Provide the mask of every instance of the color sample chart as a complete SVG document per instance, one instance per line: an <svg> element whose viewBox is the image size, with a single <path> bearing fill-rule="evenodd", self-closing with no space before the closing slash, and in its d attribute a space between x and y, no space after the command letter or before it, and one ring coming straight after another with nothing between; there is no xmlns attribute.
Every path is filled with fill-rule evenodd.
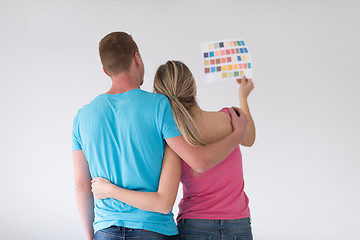
<svg viewBox="0 0 360 240"><path fill-rule="evenodd" d="M205 80L209 82L219 81L226 80L232 80L240 78L244 76L251 78L252 74L252 64L250 55L247 47L244 40L224 40L220 41L202 43L201 45L203 60Z"/></svg>

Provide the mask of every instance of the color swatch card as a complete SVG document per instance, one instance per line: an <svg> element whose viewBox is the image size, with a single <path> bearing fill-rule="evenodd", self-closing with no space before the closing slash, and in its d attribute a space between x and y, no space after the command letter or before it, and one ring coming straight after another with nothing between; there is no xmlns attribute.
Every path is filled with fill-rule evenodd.
<svg viewBox="0 0 360 240"><path fill-rule="evenodd" d="M203 60L204 71L205 81L210 82L228 80L233 80L244 77L251 78L252 74L252 64L250 55L247 47L244 40L221 40L223 41L218 41L202 43L201 45Z"/></svg>

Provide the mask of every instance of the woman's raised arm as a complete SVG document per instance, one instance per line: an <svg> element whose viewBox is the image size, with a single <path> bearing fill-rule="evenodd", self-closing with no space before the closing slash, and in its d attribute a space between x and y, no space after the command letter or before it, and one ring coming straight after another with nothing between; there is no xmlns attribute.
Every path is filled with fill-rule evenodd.
<svg viewBox="0 0 360 240"><path fill-rule="evenodd" d="M245 113L247 115L248 123L245 136L242 142L240 143L241 145L250 147L254 144L256 136L255 125L252 117L250 111L247 100L249 95L254 88L254 84L252 80L245 77L241 79L237 80L237 82L240 86L239 91L239 97L240 107Z"/></svg>

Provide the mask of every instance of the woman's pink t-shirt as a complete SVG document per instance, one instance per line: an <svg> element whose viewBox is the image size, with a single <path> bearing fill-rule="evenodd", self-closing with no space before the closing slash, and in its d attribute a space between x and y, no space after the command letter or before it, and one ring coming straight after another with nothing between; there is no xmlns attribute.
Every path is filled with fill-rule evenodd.
<svg viewBox="0 0 360 240"><path fill-rule="evenodd" d="M202 174L196 176L189 165L182 161L182 172L181 181L183 185L183 198L179 204L179 213L177 218L177 222L181 219L217 219L226 220L250 217L250 211L248 205L249 200L244 191L243 169L242 164L242 156L238 145L229 156L221 163ZM220 110L226 113L230 116L227 107Z"/></svg>

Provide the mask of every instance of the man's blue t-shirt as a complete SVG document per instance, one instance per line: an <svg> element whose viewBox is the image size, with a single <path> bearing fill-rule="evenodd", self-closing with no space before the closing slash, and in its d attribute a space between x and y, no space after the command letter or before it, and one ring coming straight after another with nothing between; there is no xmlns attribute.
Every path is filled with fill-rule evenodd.
<svg viewBox="0 0 360 240"><path fill-rule="evenodd" d="M181 135L173 118L173 114L168 100L164 95L147 92L137 88L121 94L101 94L90 103L79 110L74 120L73 127L73 150L82 150L88 162L91 177L103 177L120 187L136 191L157 192L165 145L164 139L175 137ZM141 210L114 199L110 198L102 200L95 199L95 213L94 228L95 232L113 225L152 231L167 235L174 235L178 233L172 212L165 214Z"/></svg>

